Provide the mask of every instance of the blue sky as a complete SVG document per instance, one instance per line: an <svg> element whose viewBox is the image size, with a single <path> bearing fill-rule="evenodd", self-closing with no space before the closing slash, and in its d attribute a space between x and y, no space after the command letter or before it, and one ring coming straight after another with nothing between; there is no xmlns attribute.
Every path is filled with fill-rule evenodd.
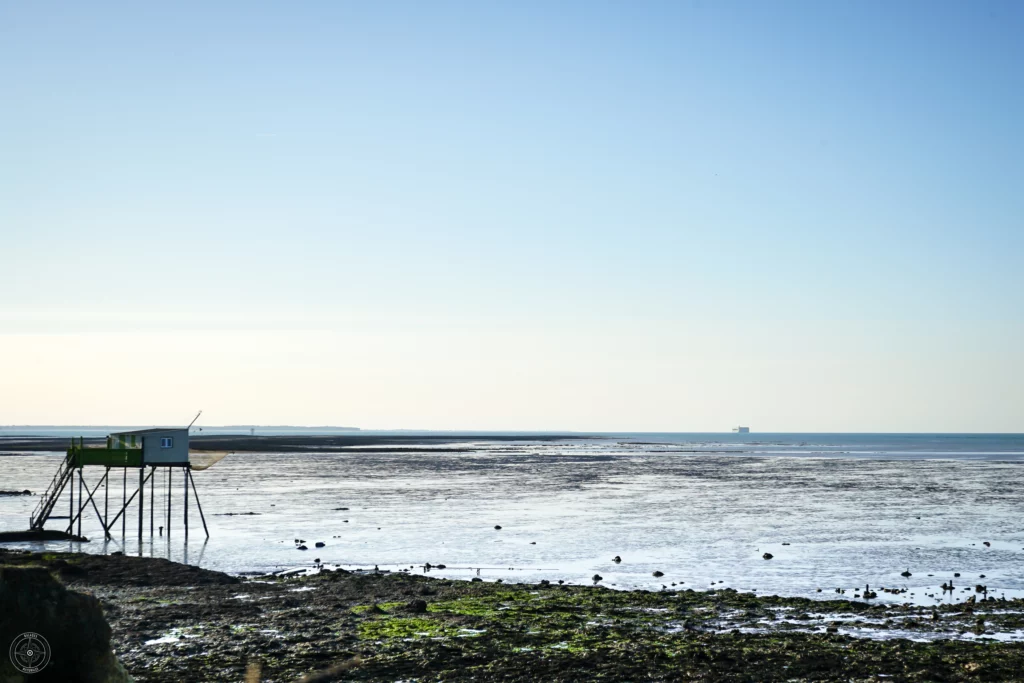
<svg viewBox="0 0 1024 683"><path fill-rule="evenodd" d="M0 260L0 369L14 388L0 399L0 422L161 422L203 406L213 422L334 423L381 427L704 430L748 422L761 430L1024 431L1024 269L1024 135L1024 6L1014 2L860 2L174 3L0 3ZM103 379L156 373L170 374L147 406L126 399ZM91 386L95 400L53 402L68 382Z"/></svg>

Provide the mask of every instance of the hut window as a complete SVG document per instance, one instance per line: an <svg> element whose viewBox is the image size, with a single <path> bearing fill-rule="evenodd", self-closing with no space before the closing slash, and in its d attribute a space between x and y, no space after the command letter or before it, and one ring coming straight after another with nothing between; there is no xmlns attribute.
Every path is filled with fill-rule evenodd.
<svg viewBox="0 0 1024 683"><path fill-rule="evenodd" d="M173 448L173 438L169 437L163 437L160 441L160 447L163 449Z"/></svg>

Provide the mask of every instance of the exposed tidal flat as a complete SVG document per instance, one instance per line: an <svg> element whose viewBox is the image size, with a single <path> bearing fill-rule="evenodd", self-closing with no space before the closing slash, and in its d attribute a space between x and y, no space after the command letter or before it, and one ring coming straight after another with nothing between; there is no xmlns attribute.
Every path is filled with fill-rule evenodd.
<svg viewBox="0 0 1024 683"><path fill-rule="evenodd" d="M162 536L137 538L137 512L130 510L125 535L105 543L98 525L87 516L82 533L93 541L8 544L12 548L41 552L126 553L90 561L133 562L162 557L209 569L194 576L225 576L229 583L143 585L91 578L88 589L118 609L109 612L117 653L140 680L236 680L257 651L265 680L286 680L333 665L346 667L345 680L872 680L1014 680L1021 664L1024 564L1022 438L864 435L770 436L605 435L586 438L478 438L322 443L301 441L277 452L265 442L258 453L236 453L194 476L212 537L206 542L193 509L189 541L184 543L178 497L170 524L158 508L155 523L173 531ZM0 458L0 488L43 490L59 457L29 450ZM35 496L0 497L2 529L23 529ZM89 576L111 572L85 568Z"/></svg>

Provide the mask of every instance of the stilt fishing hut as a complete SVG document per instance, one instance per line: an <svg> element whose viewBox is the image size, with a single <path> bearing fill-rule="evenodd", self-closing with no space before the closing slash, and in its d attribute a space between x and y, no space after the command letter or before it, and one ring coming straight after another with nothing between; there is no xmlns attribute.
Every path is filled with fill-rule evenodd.
<svg viewBox="0 0 1024 683"><path fill-rule="evenodd" d="M81 534L83 513L93 510L100 521L107 539L113 538L111 532L120 519L122 536L126 535L129 508L137 498L139 540L143 537L147 483L149 487L149 535L154 533L154 514L157 504L155 486L158 471L164 471L166 501L160 501L161 508L166 505L167 533L169 538L175 473L179 469L182 483L184 534L188 537L189 491L190 487L207 539L209 534L192 475L192 469L205 469L224 456L208 458L198 467L194 467L190 457L188 428L155 428L109 434L105 446L86 446L83 439L73 440L55 476L30 517L30 529L41 530L49 519L68 519L66 532ZM114 515L110 515L110 487L118 469L122 471L122 500ZM85 468L103 468L102 477L90 488L85 480ZM68 513L66 518L56 513L59 500L67 489ZM131 475L133 491L129 494L129 470L138 470L138 486L134 484L135 474ZM96 492L103 486L103 512L98 508Z"/></svg>

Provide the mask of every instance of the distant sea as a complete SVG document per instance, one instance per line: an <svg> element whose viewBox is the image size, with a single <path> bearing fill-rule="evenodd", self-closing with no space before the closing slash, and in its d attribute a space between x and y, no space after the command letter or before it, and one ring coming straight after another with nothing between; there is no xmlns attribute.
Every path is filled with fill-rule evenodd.
<svg viewBox="0 0 1024 683"><path fill-rule="evenodd" d="M314 561L351 568L423 571L424 563L447 566L429 573L453 578L516 581L559 580L590 584L596 573L611 588L725 588L821 598L865 585L909 588L895 600L927 603L967 599L974 584L986 584L993 596L1024 596L1024 434L575 434L563 441L499 441L477 432L470 441L435 441L445 432L422 432L432 440L428 448L352 449L343 453L235 454L194 476L211 536L205 543L197 507L190 508L190 536L186 545L182 534L180 474L173 480L172 522L157 508L155 525L173 528L171 536L149 537L148 508L142 545L137 540L138 511L129 511L125 536L106 543L92 514L82 525L88 544L48 543L44 547L160 556L231 572L264 572L313 567ZM0 455L0 489L44 490L58 465L60 454ZM37 497L0 497L0 529L23 529ZM30 433L39 436L103 435L111 430L52 427ZM938 585L958 572L956 595L943 597ZM157 477L156 495L164 496L165 478ZM122 483L119 479L110 496L120 502ZM309 551L296 550L295 539L305 540ZM87 483L98 481L99 474L86 470ZM15 435L13 428L2 428L0 437ZM362 435L416 432L358 432Z"/></svg>

